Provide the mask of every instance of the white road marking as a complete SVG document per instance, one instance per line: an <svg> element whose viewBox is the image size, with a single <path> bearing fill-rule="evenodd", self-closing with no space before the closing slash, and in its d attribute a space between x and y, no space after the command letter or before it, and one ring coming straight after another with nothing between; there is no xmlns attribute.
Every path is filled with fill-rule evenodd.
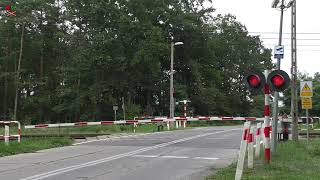
<svg viewBox="0 0 320 180"><path fill-rule="evenodd" d="M160 156L158 155L135 155L131 157L136 157L149 158L155 158Z"/></svg>
<svg viewBox="0 0 320 180"><path fill-rule="evenodd" d="M168 158L181 159L186 159L190 157L185 156L160 156L163 158Z"/></svg>
<svg viewBox="0 0 320 180"><path fill-rule="evenodd" d="M93 166L99 164L126 157L134 155L151 150L156 149L183 142L199 138L216 134L224 133L237 130L241 130L241 128L235 128L237 129L233 129L215 132L211 133L207 133L189 137L165 143L162 143L157 145L139 149L134 151L129 152L101 159L92 161L85 163L77 165L75 165L59 169L44 173L35 175L21 179L22 180L39 180L44 179L50 177L68 172L86 167Z"/></svg>
<svg viewBox="0 0 320 180"><path fill-rule="evenodd" d="M217 160L220 158L212 157L196 157L180 156L168 156L152 155L135 155L131 157L146 158L165 158L180 159L187 159L202 160Z"/></svg>
<svg viewBox="0 0 320 180"><path fill-rule="evenodd" d="M76 145L86 144L88 143L101 141L112 140L123 138L131 137L135 137L145 135L147 134L136 134L138 135L134 135L120 136L115 136L101 139L86 141L72 144L75 146Z"/></svg>
<svg viewBox="0 0 320 180"><path fill-rule="evenodd" d="M207 160L217 160L220 158L210 157L194 157L193 159Z"/></svg>

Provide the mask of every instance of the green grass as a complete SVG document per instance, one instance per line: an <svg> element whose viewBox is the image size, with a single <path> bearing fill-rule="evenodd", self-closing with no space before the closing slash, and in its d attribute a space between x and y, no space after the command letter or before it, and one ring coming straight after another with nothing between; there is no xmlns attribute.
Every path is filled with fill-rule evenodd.
<svg viewBox="0 0 320 180"><path fill-rule="evenodd" d="M7 147L2 140L2 142L0 142L0 157L2 156L15 155L13 154L25 153L34 152L39 150L52 148L70 145L72 144L72 140L71 139L61 138L46 138L48 139L40 138L30 138L26 139L22 139L21 143L19 144L15 141L10 141L9 145Z"/></svg>
<svg viewBox="0 0 320 180"><path fill-rule="evenodd" d="M244 169L243 179L250 180L316 180L320 180L320 175L319 171L320 169L320 139L312 140L308 146L306 145L305 141L300 140L297 144L291 141L284 143L279 143L277 152L272 156L271 163L267 164L263 161L263 157L259 160L254 161L254 169L250 170L247 168ZM236 168L236 164L232 164L226 168L220 170L215 174L206 178L206 180L233 180L234 178Z"/></svg>

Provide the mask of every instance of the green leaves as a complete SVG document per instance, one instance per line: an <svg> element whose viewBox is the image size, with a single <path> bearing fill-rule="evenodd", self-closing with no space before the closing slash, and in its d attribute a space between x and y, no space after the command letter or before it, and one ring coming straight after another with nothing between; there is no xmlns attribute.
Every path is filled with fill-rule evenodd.
<svg viewBox="0 0 320 180"><path fill-rule="evenodd" d="M106 1L102 0L95 1L85 0L42 0L34 1L18 0L17 5L18 18L12 19L0 19L0 83L4 88L0 89L0 113L8 115L12 111L15 85L14 77L15 69L20 43L21 22L26 23L25 38L21 80L20 79L19 119L31 119L33 123L39 122L76 121L82 118L106 120L113 119L112 105L121 106L123 96L127 107L127 117L131 118L135 116L146 115L168 115L169 107L169 92L170 44L173 38L174 42L182 41L184 45L174 47L174 75L175 97L176 101L187 99L191 100L189 108L194 110L195 115L250 115L249 109L254 103L244 88L241 81L244 71L252 66L262 70L272 66L270 50L264 48L259 38L249 36L246 28L231 15L212 17L213 8L204 8L202 0L175 1L171 0L160 1L140 0L133 1L119 0ZM182 112L177 106L177 114ZM118 112L121 116L122 108Z"/></svg>

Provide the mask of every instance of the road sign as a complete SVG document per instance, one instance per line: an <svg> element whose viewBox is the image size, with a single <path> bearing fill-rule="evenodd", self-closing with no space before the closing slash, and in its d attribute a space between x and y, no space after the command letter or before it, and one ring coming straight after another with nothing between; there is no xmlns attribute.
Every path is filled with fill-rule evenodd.
<svg viewBox="0 0 320 180"><path fill-rule="evenodd" d="M302 109L312 109L312 98L310 97L304 97L301 99L302 105Z"/></svg>
<svg viewBox="0 0 320 180"><path fill-rule="evenodd" d="M113 110L116 111L118 110L118 106L113 106Z"/></svg>
<svg viewBox="0 0 320 180"><path fill-rule="evenodd" d="M284 57L284 46L275 46L274 51L274 58L281 59Z"/></svg>
<svg viewBox="0 0 320 180"><path fill-rule="evenodd" d="M311 97L313 96L312 85L312 81L304 81L300 82L300 96L303 97Z"/></svg>

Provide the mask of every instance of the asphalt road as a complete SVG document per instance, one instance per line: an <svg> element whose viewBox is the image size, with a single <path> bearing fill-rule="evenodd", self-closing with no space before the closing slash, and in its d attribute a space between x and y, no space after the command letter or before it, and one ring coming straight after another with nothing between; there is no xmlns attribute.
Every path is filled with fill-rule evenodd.
<svg viewBox="0 0 320 180"><path fill-rule="evenodd" d="M51 180L85 180L89 179L100 180L187 180L199 180L211 173L215 169L224 167L236 160L240 142L241 134L241 126L230 126L228 127L214 127L164 132L96 141L84 143L66 147L44 150L34 153L22 154L0 158L0 179L3 180L38 180L42 179Z"/></svg>

